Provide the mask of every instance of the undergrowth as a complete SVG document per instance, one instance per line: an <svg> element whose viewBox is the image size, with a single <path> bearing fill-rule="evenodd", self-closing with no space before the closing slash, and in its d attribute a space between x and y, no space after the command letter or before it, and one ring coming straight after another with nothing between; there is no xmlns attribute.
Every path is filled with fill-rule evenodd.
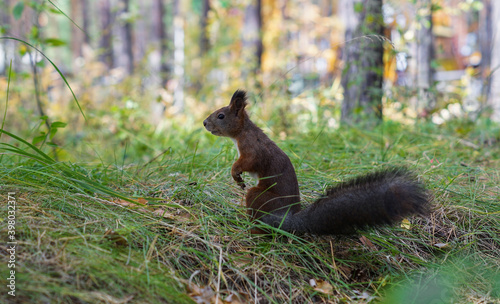
<svg viewBox="0 0 500 304"><path fill-rule="evenodd" d="M199 130L169 134L163 152L146 160L126 159L127 147L108 140L105 147L94 148L97 155L112 154L116 161L56 161L48 148L39 149L11 133L2 133L0 176L1 181L0 200L7 203L9 192L13 192L16 202L16 298L1 293L1 303L185 303L192 299L209 301L276 303L329 303L379 301L385 303L492 303L500 299L500 188L500 152L497 126L471 128L465 136L457 136L455 121L442 126L421 123L411 127L388 121L372 130L343 127L337 130L321 127L281 140L274 134L268 132L291 158L297 172L303 200L310 203L327 188L342 180L386 166L405 166L416 172L435 197L429 216L410 218L398 226L365 231L349 236L296 236L277 231L267 236L252 236L247 232L251 227L242 204L244 193L231 181L230 168L236 156L232 142ZM4 242L0 248L0 286L7 286L8 247ZM2 207L0 233L3 239L7 238L7 210Z"/></svg>

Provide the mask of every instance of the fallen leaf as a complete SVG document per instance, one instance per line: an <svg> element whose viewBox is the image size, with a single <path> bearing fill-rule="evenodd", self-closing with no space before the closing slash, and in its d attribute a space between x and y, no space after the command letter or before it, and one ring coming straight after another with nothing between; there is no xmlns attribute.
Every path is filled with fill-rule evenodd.
<svg viewBox="0 0 500 304"><path fill-rule="evenodd" d="M364 236L361 236L359 239L363 245L367 246L368 247L373 250L377 250L377 248L369 239Z"/></svg>
<svg viewBox="0 0 500 304"><path fill-rule="evenodd" d="M152 212L155 215L170 219L174 219L176 218L173 214L169 213L165 210L160 208L161 209L157 209Z"/></svg>
<svg viewBox="0 0 500 304"><path fill-rule="evenodd" d="M449 244L447 243L435 243L434 246L441 249L445 249L449 247Z"/></svg>
<svg viewBox="0 0 500 304"><path fill-rule="evenodd" d="M314 290L320 292L324 294L332 294L333 292L333 286L329 283L325 281L318 279L319 280L314 279L310 279L309 283Z"/></svg>
<svg viewBox="0 0 500 304"><path fill-rule="evenodd" d="M233 291L231 291L231 294L224 299L223 302L223 303L228 304L238 304L249 303L253 302L248 294L244 293L236 293Z"/></svg>
<svg viewBox="0 0 500 304"><path fill-rule="evenodd" d="M112 201L116 204L127 207L138 207L137 205L128 201L120 199L119 199Z"/></svg>
<svg viewBox="0 0 500 304"><path fill-rule="evenodd" d="M115 231L113 230L107 230L104 234L104 238L111 241L117 245L122 246L128 246L128 241L126 238Z"/></svg>
<svg viewBox="0 0 500 304"><path fill-rule="evenodd" d="M403 219L401 223L401 228L405 229L410 230L411 226L411 224L409 220L407 219Z"/></svg>
<svg viewBox="0 0 500 304"><path fill-rule="evenodd" d="M94 299L91 299L96 301L94 302L113 303L118 303L122 304L128 303L132 301L134 297L134 295L127 296L123 298L117 298L103 292L95 291L93 291L88 294Z"/></svg>
<svg viewBox="0 0 500 304"><path fill-rule="evenodd" d="M208 286L206 286L202 288L198 286L195 284L189 284L188 289L188 296L192 298L194 302L198 303L199 304L211 304L212 302L211 300L214 296L214 291Z"/></svg>
<svg viewBox="0 0 500 304"><path fill-rule="evenodd" d="M357 290L353 290L353 292L357 295L352 298L355 299L363 299L368 301L366 302L371 302L375 297L371 295L367 292L365 291L361 292Z"/></svg>
<svg viewBox="0 0 500 304"><path fill-rule="evenodd" d="M148 203L149 202L145 199L143 198L139 198L135 201L138 201L136 202L142 205L147 205Z"/></svg>

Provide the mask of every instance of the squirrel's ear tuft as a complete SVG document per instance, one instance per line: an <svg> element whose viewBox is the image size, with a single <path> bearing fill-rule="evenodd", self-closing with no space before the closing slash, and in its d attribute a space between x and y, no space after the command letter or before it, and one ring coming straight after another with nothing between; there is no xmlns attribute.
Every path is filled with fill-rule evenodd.
<svg viewBox="0 0 500 304"><path fill-rule="evenodd" d="M238 89L233 95L230 102L229 106L231 110L235 112L237 116L240 111L240 110L244 109L247 104L247 95L246 91Z"/></svg>

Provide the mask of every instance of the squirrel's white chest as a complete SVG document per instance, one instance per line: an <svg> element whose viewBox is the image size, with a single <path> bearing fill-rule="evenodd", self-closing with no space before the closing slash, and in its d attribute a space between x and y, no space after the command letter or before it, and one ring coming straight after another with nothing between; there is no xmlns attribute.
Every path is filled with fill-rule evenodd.
<svg viewBox="0 0 500 304"><path fill-rule="evenodd" d="M233 138L230 139L233 141L233 142L235 146L238 153L238 157L240 156L240 152L237 142L237 140Z"/></svg>
<svg viewBox="0 0 500 304"><path fill-rule="evenodd" d="M259 178L258 173L254 172L248 172L249 176L253 179L257 181L259 180Z"/></svg>

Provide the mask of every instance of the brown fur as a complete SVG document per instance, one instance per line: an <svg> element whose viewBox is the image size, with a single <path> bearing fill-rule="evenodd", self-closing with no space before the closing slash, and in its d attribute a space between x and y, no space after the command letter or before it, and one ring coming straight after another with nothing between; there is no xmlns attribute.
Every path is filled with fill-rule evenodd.
<svg viewBox="0 0 500 304"><path fill-rule="evenodd" d="M292 213L300 211L300 194L295 171L287 155L259 128L250 120L245 110L247 104L245 92L237 90L234 94L229 105L213 112L204 122L205 128L213 134L219 136L229 137L235 140L240 154L238 159L232 166L231 174L234 180L244 189L245 185L241 175L244 172L256 173L259 179L257 186L249 189L246 196L246 205L253 220L258 219L266 213L270 213L277 209L288 207Z"/></svg>

